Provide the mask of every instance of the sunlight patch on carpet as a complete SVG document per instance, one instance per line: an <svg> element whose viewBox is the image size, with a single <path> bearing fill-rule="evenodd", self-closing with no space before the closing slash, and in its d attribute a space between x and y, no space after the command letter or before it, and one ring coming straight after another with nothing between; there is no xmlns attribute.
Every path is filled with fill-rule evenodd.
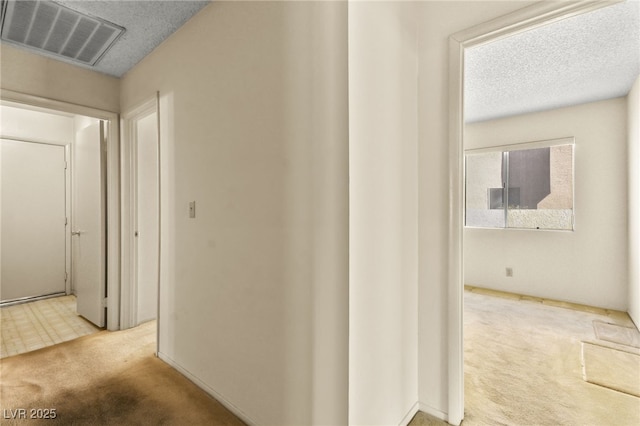
<svg viewBox="0 0 640 426"><path fill-rule="evenodd" d="M583 378L587 382L632 395L640 397L640 355L583 341L582 344L582 356Z"/></svg>

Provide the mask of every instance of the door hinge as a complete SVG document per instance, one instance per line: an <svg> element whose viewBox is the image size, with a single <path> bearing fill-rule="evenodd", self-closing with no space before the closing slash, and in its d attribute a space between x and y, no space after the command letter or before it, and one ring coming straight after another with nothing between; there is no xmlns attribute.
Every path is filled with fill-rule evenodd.
<svg viewBox="0 0 640 426"><path fill-rule="evenodd" d="M68 163L69 162L65 161L65 165L64 169L67 170L68 168Z"/></svg>
<svg viewBox="0 0 640 426"><path fill-rule="evenodd" d="M100 307L104 308L107 308L107 304L108 298L104 298L103 300L102 298L102 306Z"/></svg>
<svg viewBox="0 0 640 426"><path fill-rule="evenodd" d="M68 217L65 217L65 226L68 226Z"/></svg>
<svg viewBox="0 0 640 426"><path fill-rule="evenodd" d="M65 279L64 277L65 284L68 280L68 272L65 272Z"/></svg>

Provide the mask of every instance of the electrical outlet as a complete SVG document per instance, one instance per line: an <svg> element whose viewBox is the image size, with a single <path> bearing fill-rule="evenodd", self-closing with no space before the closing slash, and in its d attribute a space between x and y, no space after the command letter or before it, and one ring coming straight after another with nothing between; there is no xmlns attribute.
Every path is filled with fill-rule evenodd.
<svg viewBox="0 0 640 426"><path fill-rule="evenodd" d="M506 270L506 276L509 277L513 277L513 268L509 267L507 267Z"/></svg>

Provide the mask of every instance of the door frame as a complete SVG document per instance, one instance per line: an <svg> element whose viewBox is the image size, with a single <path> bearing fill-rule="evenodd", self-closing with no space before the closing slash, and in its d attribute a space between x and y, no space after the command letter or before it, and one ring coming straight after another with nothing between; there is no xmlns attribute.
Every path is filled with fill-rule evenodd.
<svg viewBox="0 0 640 426"><path fill-rule="evenodd" d="M121 300L120 319L121 329L125 329L138 326L138 283L137 274L138 270L137 239L135 235L138 214L137 165L137 125L140 120L155 112L159 118L158 93L154 97L124 113L122 117L122 139L121 162L122 166L121 175L122 212L121 223L122 258L121 265ZM158 226L158 282L160 278L160 226ZM160 176L159 147L159 127L158 130L158 198L160 199L159 183ZM158 224L160 225L160 203L158 201ZM159 281L157 286L159 291Z"/></svg>
<svg viewBox="0 0 640 426"><path fill-rule="evenodd" d="M106 223L107 228L106 241L107 248L106 255L107 308L107 330L120 330L120 176L120 164L119 117L118 113L36 96L4 89L0 89L0 100L28 106L50 109L70 114L81 115L102 120L107 122L106 182L107 190Z"/></svg>
<svg viewBox="0 0 640 426"><path fill-rule="evenodd" d="M464 261L463 257L464 237L464 185L465 179L464 156L464 113L463 109L464 61L464 50L468 48L488 43L567 18L621 2L623 0L597 0L593 1L563 2L550 2L542 1L514 12L453 34L449 38L449 184L450 189L449 206L448 299L448 424L459 425L464 417L464 362L463 329Z"/></svg>

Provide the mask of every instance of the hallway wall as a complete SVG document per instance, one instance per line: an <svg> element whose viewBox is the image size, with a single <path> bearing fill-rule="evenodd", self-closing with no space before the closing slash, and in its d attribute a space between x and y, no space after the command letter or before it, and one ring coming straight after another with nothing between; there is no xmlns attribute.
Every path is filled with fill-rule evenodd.
<svg viewBox="0 0 640 426"><path fill-rule="evenodd" d="M119 79L81 68L65 63L23 51L3 43L0 48L1 57L0 64L0 88L41 97L115 112L119 112L120 81Z"/></svg>
<svg viewBox="0 0 640 426"><path fill-rule="evenodd" d="M4 105L0 105L0 136L7 138L16 138L22 140L50 143L62 145L67 145L71 144L74 138L74 121L73 117L66 115L53 114ZM32 125L37 122L39 125Z"/></svg>
<svg viewBox="0 0 640 426"><path fill-rule="evenodd" d="M349 179L350 216L349 229L350 246L349 397L349 425L391 425L410 420L418 395L418 369L417 234L418 230L417 191L417 98L416 3L357 2L349 4Z"/></svg>
<svg viewBox="0 0 640 426"><path fill-rule="evenodd" d="M160 91L162 179L163 264L160 298L160 356L182 371L253 424L347 424L348 404L348 151L346 2L215 2L206 7L122 79L122 110L128 110ZM188 202L196 200L196 218L189 218Z"/></svg>

